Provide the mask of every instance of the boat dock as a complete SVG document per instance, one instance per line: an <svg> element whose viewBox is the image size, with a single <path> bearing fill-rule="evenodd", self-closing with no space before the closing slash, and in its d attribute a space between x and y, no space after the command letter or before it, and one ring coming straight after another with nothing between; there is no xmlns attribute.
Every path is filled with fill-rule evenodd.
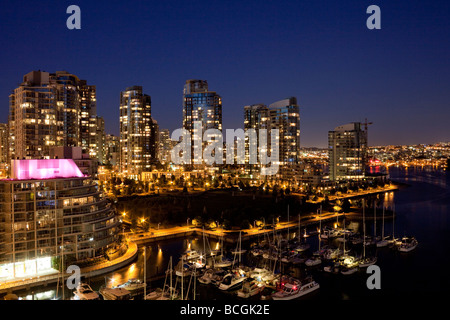
<svg viewBox="0 0 450 320"><path fill-rule="evenodd" d="M129 239L139 245L142 245L165 240L188 237L191 236L200 236L204 233L208 238L220 240L222 237L224 242L231 243L236 243L239 236L239 230L227 230L221 229L209 230L193 227L186 227L176 227L140 233L126 233ZM289 223L286 222L278 223L275 228L266 229L254 228L241 230L243 241L250 240L254 238L275 232L284 232L290 230L298 230L298 221L296 220ZM313 216L302 218L301 227L309 226L319 224L320 221L325 222L337 219L345 215L342 213L323 213L321 217ZM355 213L346 213L345 216L350 216L355 215Z"/></svg>

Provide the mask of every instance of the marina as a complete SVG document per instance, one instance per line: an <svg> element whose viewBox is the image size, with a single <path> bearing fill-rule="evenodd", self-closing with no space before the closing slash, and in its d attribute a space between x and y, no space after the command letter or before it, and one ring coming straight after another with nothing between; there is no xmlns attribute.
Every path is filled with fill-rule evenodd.
<svg viewBox="0 0 450 320"><path fill-rule="evenodd" d="M84 277L83 282L88 283L95 292L103 288L115 288L135 278L146 283L146 295L139 293L132 299L142 299L146 296L149 300L164 299L215 300L269 300L281 295L283 291L293 292L303 287L305 294L294 299L353 299L381 296L380 291L368 290L365 284L367 277L366 268L375 263L383 272L382 296L394 296L399 293L408 295L408 278L414 276L412 272L419 267L428 267L420 257L433 248L434 244L427 235L429 224L424 229L407 215L412 214L421 222L433 210L439 219L445 213L441 203L442 199L449 201L448 193L427 177L427 173L419 171L411 182L411 176L406 177L412 186L394 194L388 193L383 200L385 208L395 208L395 219L388 218L381 214L375 219L364 221L343 216L325 221L318 220L320 225L291 223L289 229L267 230L249 239L238 235L234 243L225 241L219 237L213 237L206 231L197 231L183 238L174 238L140 245L137 258L131 264L103 276ZM410 201L415 201L419 192L432 192L438 201L430 210L429 201L423 203L417 200L416 209L411 211ZM49 285L45 288L14 292L19 298L50 297L46 290L53 286ZM185 268L177 277L175 269L182 257L187 259L181 265ZM314 282L318 284L317 289L307 291L307 284ZM229 261L221 267L214 266L214 261ZM446 176L435 173L441 179L447 180ZM171 259L173 264L170 272L169 263ZM147 259L143 259L145 247ZM374 214L365 211L365 216ZM443 236L438 232L437 239ZM310 259L316 263L307 263ZM400 172L405 178L405 172ZM284 284L289 284L287 289Z"/></svg>

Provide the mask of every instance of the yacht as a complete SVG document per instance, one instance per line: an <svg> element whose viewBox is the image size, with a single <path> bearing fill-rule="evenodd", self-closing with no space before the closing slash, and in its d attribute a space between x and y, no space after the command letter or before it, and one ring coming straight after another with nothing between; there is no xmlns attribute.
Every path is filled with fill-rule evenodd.
<svg viewBox="0 0 450 320"><path fill-rule="evenodd" d="M74 290L74 295L71 300L100 300L99 294L92 290L92 289L88 284L84 283L79 283L75 291Z"/></svg>
<svg viewBox="0 0 450 320"><path fill-rule="evenodd" d="M355 273L359 270L358 269L357 265L351 265L347 266L344 266L341 271L342 274L345 275L350 275Z"/></svg>
<svg viewBox="0 0 450 320"><path fill-rule="evenodd" d="M310 258L311 259L306 260L305 265L310 267L315 266L321 264L322 260L318 256L314 256Z"/></svg>
<svg viewBox="0 0 450 320"><path fill-rule="evenodd" d="M190 276L192 272L192 264L190 263L183 263L183 260L179 260L181 261L176 265L174 269L177 276L182 277Z"/></svg>
<svg viewBox="0 0 450 320"><path fill-rule="evenodd" d="M214 267L220 268L224 268L229 267L232 265L232 261L229 259L223 257L223 255L220 255L214 262Z"/></svg>
<svg viewBox="0 0 450 320"><path fill-rule="evenodd" d="M289 259L289 262L293 264L293 265L297 265L305 262L307 259L300 254L297 254L293 256Z"/></svg>
<svg viewBox="0 0 450 320"><path fill-rule="evenodd" d="M209 268L211 269L207 269L202 276L198 278L198 281L202 284L210 284L212 279L213 279L215 273L215 269Z"/></svg>
<svg viewBox="0 0 450 320"><path fill-rule="evenodd" d="M386 239L381 239L383 240L377 241L376 246L379 247L386 247L389 243L390 242Z"/></svg>
<svg viewBox="0 0 450 320"><path fill-rule="evenodd" d="M310 247L311 246L307 243L302 243L298 245L294 248L294 251L301 252L308 250Z"/></svg>
<svg viewBox="0 0 450 320"><path fill-rule="evenodd" d="M269 282L273 281L276 277L272 272L266 269L262 268L255 268L250 272L249 277L254 279L260 282Z"/></svg>
<svg viewBox="0 0 450 320"><path fill-rule="evenodd" d="M225 275L219 285L218 288L225 291L234 289L242 285L246 278L245 274L242 270L238 270L240 271L231 272Z"/></svg>
<svg viewBox="0 0 450 320"><path fill-rule="evenodd" d="M322 234L320 235L321 239L329 239L338 237L341 234L335 229L324 229Z"/></svg>
<svg viewBox="0 0 450 320"><path fill-rule="evenodd" d="M309 278L302 282L301 282L296 279L284 284L284 285L280 291L278 291L272 295L272 300L290 300L295 299L310 293L320 288L319 284L310 278Z"/></svg>
<svg viewBox="0 0 450 320"><path fill-rule="evenodd" d="M101 288L99 291L104 300L117 300L121 301L122 300L131 300L131 292L124 288Z"/></svg>
<svg viewBox="0 0 450 320"><path fill-rule="evenodd" d="M145 296L145 300L155 300L162 296L163 292L163 289L159 288L157 288L153 290Z"/></svg>
<svg viewBox="0 0 450 320"><path fill-rule="evenodd" d="M217 286L219 285L223 278L227 273L225 270L221 269L215 271L211 279L211 281L210 283Z"/></svg>
<svg viewBox="0 0 450 320"><path fill-rule="evenodd" d="M324 271L330 273L335 273L335 274L339 273L341 268L341 264L338 262L333 263L335 264L331 264L324 267Z"/></svg>
<svg viewBox="0 0 450 320"><path fill-rule="evenodd" d="M157 288L152 291L145 296L145 300L174 300L178 298L178 291L174 288L167 285L166 285L164 290L160 288Z"/></svg>
<svg viewBox="0 0 450 320"><path fill-rule="evenodd" d="M253 279L254 280L246 280L243 284L242 288L241 289L237 291L237 296L241 298L248 298L255 295L261 293L264 289L265 287L264 283Z"/></svg>
<svg viewBox="0 0 450 320"><path fill-rule="evenodd" d="M166 285L165 290L162 291L160 296L155 299L156 300L176 300L180 299L179 292L173 287Z"/></svg>
<svg viewBox="0 0 450 320"><path fill-rule="evenodd" d="M146 283L139 279L129 279L128 281L122 284L115 287L116 288L123 288L127 290L132 294L138 291L142 290L146 287Z"/></svg>
<svg viewBox="0 0 450 320"><path fill-rule="evenodd" d="M182 256L182 260L187 261L199 259L201 256L201 255L198 251L189 249L187 250L186 250Z"/></svg>
<svg viewBox="0 0 450 320"><path fill-rule="evenodd" d="M343 253L343 251L339 249L329 249L323 254L324 259L329 260L331 260L339 258Z"/></svg>
<svg viewBox="0 0 450 320"><path fill-rule="evenodd" d="M418 242L414 237L410 238L406 237L403 237L401 243L398 248L399 251L402 252L409 252L413 250L417 247L418 243Z"/></svg>
<svg viewBox="0 0 450 320"><path fill-rule="evenodd" d="M362 267L367 267L376 263L377 261L377 257L375 256L373 257L368 257L364 258L359 261L359 266Z"/></svg>

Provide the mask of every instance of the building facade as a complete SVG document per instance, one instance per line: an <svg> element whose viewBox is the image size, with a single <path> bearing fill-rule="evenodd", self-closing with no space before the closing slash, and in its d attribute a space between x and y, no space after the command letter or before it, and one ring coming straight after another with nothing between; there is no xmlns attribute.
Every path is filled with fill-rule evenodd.
<svg viewBox="0 0 450 320"><path fill-rule="evenodd" d="M120 164L120 138L111 134L106 134L105 139L105 164L111 166L114 171L118 171L118 168Z"/></svg>
<svg viewBox="0 0 450 320"><path fill-rule="evenodd" d="M282 100L269 105L269 129L279 129L279 162L280 166L285 166L294 165L298 163L300 159L300 119L299 106L295 97L290 97L292 98Z"/></svg>
<svg viewBox="0 0 450 320"><path fill-rule="evenodd" d="M255 129L258 140L258 147L257 145L258 154L264 153L271 157L271 129L277 129L279 133L279 137L277 141L279 151L278 160L279 169L276 176L267 178L289 178L296 174L298 170L297 167L300 161L300 119L299 106L295 97L291 97L271 104L267 107L266 105L262 104L249 105L244 107L244 130ZM251 140L246 136L246 166L248 173L255 173L256 169L262 167L259 163L255 165L249 165L249 151ZM261 145L259 131L262 129L267 129L267 145Z"/></svg>
<svg viewBox="0 0 450 320"><path fill-rule="evenodd" d="M342 180L356 180L364 178L367 164L367 131L364 130L361 123L352 123L336 127L333 131L329 131L328 135L329 157L329 178L331 181Z"/></svg>
<svg viewBox="0 0 450 320"><path fill-rule="evenodd" d="M74 262L104 255L105 250L117 244L120 223L111 204L103 195L91 178L82 174L72 159L40 159L38 160L12 160L12 178L7 180L0 180L0 278L13 278L31 275L35 275L52 270L55 265L55 261L59 261L64 254L64 260Z"/></svg>
<svg viewBox="0 0 450 320"><path fill-rule="evenodd" d="M186 81L183 93L183 128L189 131L192 139L191 142L192 150L191 154L192 164L202 165L194 156L196 154L203 153L203 149L205 144L203 141L203 135L207 129L215 129L222 130L222 98L214 91L209 91L207 80L195 80L191 79ZM194 125L197 122L201 124L201 134L199 131ZM194 140L195 134L200 141ZM215 135L210 135L211 139L215 137ZM197 150L201 146L202 150Z"/></svg>
<svg viewBox="0 0 450 320"><path fill-rule="evenodd" d="M87 151L91 148L91 118L96 116L96 91L95 86L87 85L86 80L80 80L77 76L64 71L57 71L53 73L41 71L33 71L23 76L23 82L15 89L9 98L9 110L10 144L9 153L11 159L48 159L50 148L56 146L66 146L73 147L80 146Z"/></svg>
<svg viewBox="0 0 450 320"><path fill-rule="evenodd" d="M152 157L155 153L152 142L152 128L154 125L151 115L151 96L144 94L141 86L132 86L121 92L120 99L120 167L121 173L127 176L133 176L138 177L142 171L150 171L153 158Z"/></svg>

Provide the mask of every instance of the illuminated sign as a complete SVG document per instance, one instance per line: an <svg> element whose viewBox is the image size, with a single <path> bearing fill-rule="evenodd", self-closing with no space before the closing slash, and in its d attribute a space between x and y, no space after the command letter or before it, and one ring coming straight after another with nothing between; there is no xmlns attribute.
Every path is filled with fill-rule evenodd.
<svg viewBox="0 0 450 320"><path fill-rule="evenodd" d="M36 180L47 179L64 178L81 177L85 177L72 159L33 159L31 160L12 160L12 179L23 180L38 179Z"/></svg>

